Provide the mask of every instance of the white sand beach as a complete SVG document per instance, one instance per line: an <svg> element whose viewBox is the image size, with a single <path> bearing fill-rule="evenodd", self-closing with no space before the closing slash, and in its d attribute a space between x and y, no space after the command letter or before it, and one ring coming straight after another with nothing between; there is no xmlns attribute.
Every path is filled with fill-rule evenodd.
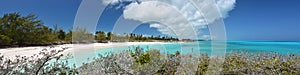
<svg viewBox="0 0 300 75"><path fill-rule="evenodd" d="M49 51L54 50L63 50L61 49L66 48L66 50L62 53L65 54L72 53L76 51L91 50L101 49L113 47L126 46L136 45L151 44L167 44L164 42L125 42L123 43L101 43L85 44L68 44L58 45L54 45L53 48L50 48L50 46L43 46L27 47L11 48L0 49L0 53L5 56L4 57L12 59L17 55L24 56L28 57L29 56L33 56L31 55L38 54L41 50L45 49L48 49Z"/></svg>

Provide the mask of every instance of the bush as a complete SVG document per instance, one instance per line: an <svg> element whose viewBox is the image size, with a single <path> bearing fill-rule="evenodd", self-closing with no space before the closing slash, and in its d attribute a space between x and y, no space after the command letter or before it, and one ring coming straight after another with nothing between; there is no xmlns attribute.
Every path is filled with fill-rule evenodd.
<svg viewBox="0 0 300 75"><path fill-rule="evenodd" d="M59 53L63 51L63 50L51 50L43 49L38 55L34 55L30 57L22 56L15 56L15 59L9 59L0 54L0 75L74 75L78 73L74 68L69 67L67 61L60 61L63 57L63 55L58 55ZM54 62L48 62L50 61L56 61ZM69 57L65 57L63 58L67 58ZM70 56L69 54L68 56Z"/></svg>
<svg viewBox="0 0 300 75"><path fill-rule="evenodd" d="M238 74L247 75L251 74L258 75L282 75L280 74L289 75L300 75L300 57L296 55L292 54L288 55L282 55L275 53L258 53L252 54L245 52L234 52L228 53L225 57L225 61L220 65L220 63L216 62L221 57L210 57L206 54L194 55L185 54L181 54L177 51L173 54L169 54L167 55L161 54L159 50L151 50L145 51L141 48L137 47L134 51L128 50L119 53L111 54L104 56L100 54L98 58L94 58L94 61L90 63L85 63L77 69L68 67L68 62L59 61L63 55L58 55L59 51L60 52L64 50L51 50L53 51L43 50L39 55L35 55L31 57L24 57L16 56L16 59L13 60L4 58L2 55L0 58L0 75L7 74L23 74L27 75L38 74L47 74L54 75L52 74L68 75L72 75L76 74L83 75L104 75L111 74L115 75L124 74L130 75L139 74L172 75L191 75L189 74L198 75L202 75L215 73L226 74ZM56 61L51 64L47 61L54 60ZM209 66L216 67L222 67L210 69Z"/></svg>
<svg viewBox="0 0 300 75"><path fill-rule="evenodd" d="M112 54L105 57L101 56L100 58L95 58L95 61L91 63L87 63L82 66L76 70L79 70L79 74L89 75L90 74L145 74L168 75L174 75L191 74L202 75L215 73L226 74L243 74L274 75L281 74L296 75L300 74L300 57L293 54L287 55L282 55L274 53L263 54L263 53L250 54L246 52L233 52L226 55L224 63L220 63L222 64L215 62L221 57L214 57L210 58L207 54L200 54L200 56L190 55L181 55L178 51L173 54L164 55L159 53L159 50L151 50L144 52L140 52L142 50L134 50L139 52L125 51L118 54ZM209 69L208 66L210 65L214 67L218 66L223 68Z"/></svg>

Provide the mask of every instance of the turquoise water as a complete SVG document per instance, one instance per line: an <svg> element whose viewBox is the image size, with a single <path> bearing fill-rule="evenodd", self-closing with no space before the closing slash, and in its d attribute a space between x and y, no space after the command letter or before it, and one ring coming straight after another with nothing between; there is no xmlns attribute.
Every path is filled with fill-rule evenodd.
<svg viewBox="0 0 300 75"><path fill-rule="evenodd" d="M95 50L83 50L83 52L81 52L75 53L76 66L78 63L79 65L83 62L90 62L92 58L96 58L99 54L104 55L122 52L122 51L127 50L134 50L134 48L139 47L143 48L145 51L154 49L158 50L162 53L166 54L173 53L178 50L181 54L196 54L207 53L209 56L212 52L212 42L210 41L198 41L196 42L176 43L159 44L141 45L127 46L110 48ZM250 53L262 53L275 52L283 55L292 53L296 55L300 55L300 41L227 41L226 44L226 48L222 47L222 48L215 47L214 50L219 50L224 53L229 53L233 51L246 51ZM216 42L213 44L217 46L223 44L225 43L223 42ZM91 59L86 59L89 58Z"/></svg>
<svg viewBox="0 0 300 75"><path fill-rule="evenodd" d="M228 53L234 51L245 51L245 50L250 53L271 52L276 52L282 54L287 54L291 53L296 54L300 54L300 41L227 41L226 46L226 53ZM96 53L102 54L109 53L114 53L119 52L123 50L132 50L136 47L140 47L144 49L145 50L153 49L164 50L161 52L170 53L174 53L175 51L179 51L183 53L184 54L188 54L196 52L205 53L211 54L212 48L211 41L199 41L197 42L178 43L161 44L141 45L140 45L121 47L109 48L97 50ZM218 42L215 44L219 44Z"/></svg>

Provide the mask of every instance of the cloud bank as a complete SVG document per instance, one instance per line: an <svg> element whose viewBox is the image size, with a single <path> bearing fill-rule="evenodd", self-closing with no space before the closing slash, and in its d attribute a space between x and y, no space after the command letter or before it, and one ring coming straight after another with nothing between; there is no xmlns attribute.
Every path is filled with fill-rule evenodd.
<svg viewBox="0 0 300 75"><path fill-rule="evenodd" d="M188 0L138 0L140 1L134 0L130 0L134 3L132 3L125 7L125 10L123 11L123 15L125 19L130 19L140 21L144 23L150 23L150 27L157 28L160 33L170 35L172 36L183 37L182 39L194 39L198 37L191 37L196 34L192 34L193 32L197 32L197 34L201 34L201 29L205 28L206 26L204 25L207 25L213 22L218 19L222 19L228 17L228 13L232 10L233 10L235 6L236 0L215 0L215 2L212 0L190 0L194 2L195 3L193 3ZM111 3L113 4L118 2L127 1L131 1L129 0L103 0L104 2L102 3ZM216 6L215 5L220 9L216 12L217 11L212 11L212 7ZM196 4L200 6L200 8L196 7L192 4ZM201 36L197 36L200 37L208 37L207 35L203 35ZM178 32L174 34L173 30L174 31ZM136 2L141 2L139 3ZM190 37L187 36L192 36Z"/></svg>

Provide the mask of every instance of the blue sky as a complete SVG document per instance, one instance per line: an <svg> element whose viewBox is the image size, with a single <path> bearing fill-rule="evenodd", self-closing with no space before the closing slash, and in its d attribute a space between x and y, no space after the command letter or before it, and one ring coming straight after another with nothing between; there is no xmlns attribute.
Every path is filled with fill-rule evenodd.
<svg viewBox="0 0 300 75"><path fill-rule="evenodd" d="M237 0L237 3L235 9L230 12L230 17L229 17L224 20L226 25L227 35L228 39L237 40L245 40L243 39L252 40L300 40L300 29L299 31L300 25L300 13L299 15L300 9L300 1L298 0Z"/></svg>
<svg viewBox="0 0 300 75"><path fill-rule="evenodd" d="M299 15L300 9L300 0L237 0L234 9L228 12L228 17L224 19L226 29L227 33L227 38L230 40L300 40L300 35L299 31L300 25L300 13ZM57 24L61 27L68 31L72 27L78 8L80 4L81 0L0 0L0 14L1 16L6 13L17 12L21 13L22 15L26 15L30 13L36 14L39 19L43 20L45 25L47 25L51 27L55 24ZM103 25L97 27L98 30L110 31L113 27L114 23L122 13L123 9L118 9L111 7L112 8L107 8L100 18L99 23L103 23ZM148 24L143 24L137 28L134 32L137 33L145 33L151 35L162 35L157 28L150 28Z"/></svg>

